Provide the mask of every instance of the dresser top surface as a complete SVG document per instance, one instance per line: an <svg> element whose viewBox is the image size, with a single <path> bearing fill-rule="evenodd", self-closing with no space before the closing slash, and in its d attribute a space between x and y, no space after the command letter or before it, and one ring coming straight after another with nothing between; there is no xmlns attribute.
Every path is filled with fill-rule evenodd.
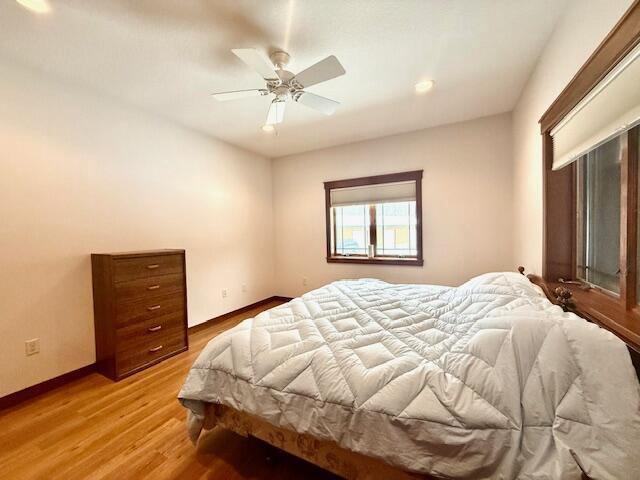
<svg viewBox="0 0 640 480"><path fill-rule="evenodd" d="M122 258L141 257L149 256L168 255L182 254L186 253L184 249L161 249L157 250L132 251L124 252L98 253L90 254L93 256L101 256Z"/></svg>

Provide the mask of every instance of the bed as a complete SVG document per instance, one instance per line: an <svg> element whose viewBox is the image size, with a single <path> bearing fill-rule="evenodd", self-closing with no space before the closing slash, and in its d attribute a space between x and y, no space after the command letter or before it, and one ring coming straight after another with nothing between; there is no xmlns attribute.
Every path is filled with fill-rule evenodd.
<svg viewBox="0 0 640 480"><path fill-rule="evenodd" d="M218 426L261 439L347 478L582 478L640 478L640 389L625 344L612 334L550 303L540 289L515 272L483 274L458 287L391 284L374 279L336 281L250 319L214 338L201 353L189 373L178 398L188 411L188 430L196 442L202 430Z"/></svg>

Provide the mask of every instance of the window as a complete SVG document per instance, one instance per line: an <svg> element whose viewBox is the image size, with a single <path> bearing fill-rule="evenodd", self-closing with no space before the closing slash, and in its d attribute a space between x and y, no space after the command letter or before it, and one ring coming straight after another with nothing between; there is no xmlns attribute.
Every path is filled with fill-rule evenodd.
<svg viewBox="0 0 640 480"><path fill-rule="evenodd" d="M402 173L329 182L325 182L327 242L327 261L345 263L367 263L405 265L422 265L421 204L421 188L422 170Z"/></svg>
<svg viewBox="0 0 640 480"><path fill-rule="evenodd" d="M574 209L575 220L566 225L553 224L548 232L555 235L563 230L572 236L575 243L565 250L559 239L552 239L555 250L547 257L553 270L567 268L558 262L558 251L566 258L571 257L571 271L558 277L576 279L601 292L617 298L627 307L637 304L636 294L638 290L636 270L637 244L637 189L638 151L637 139L640 120L640 44L617 65L549 131L552 144L552 161L550 179L555 178L553 198L549 198L559 211L564 194ZM562 182L573 178L574 186L561 190Z"/></svg>
<svg viewBox="0 0 640 480"><path fill-rule="evenodd" d="M551 298L558 287L568 288L572 295L571 310L615 333L633 349L640 352L640 209L638 192L640 137L640 37L635 27L640 17L640 3L635 2L543 115L540 120L543 158L543 231L542 282Z"/></svg>

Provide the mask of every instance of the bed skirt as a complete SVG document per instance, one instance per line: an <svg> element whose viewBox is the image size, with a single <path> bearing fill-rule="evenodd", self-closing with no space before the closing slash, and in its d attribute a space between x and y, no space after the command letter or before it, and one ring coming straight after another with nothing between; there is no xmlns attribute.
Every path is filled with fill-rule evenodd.
<svg viewBox="0 0 640 480"><path fill-rule="evenodd" d="M434 477L404 471L376 459L347 450L330 441L316 439L310 435L297 433L292 431L277 427L253 415L219 404L207 404L203 426L205 431L218 427L230 430L242 436L252 436L288 453L298 457L344 478L350 480L435 480Z"/></svg>

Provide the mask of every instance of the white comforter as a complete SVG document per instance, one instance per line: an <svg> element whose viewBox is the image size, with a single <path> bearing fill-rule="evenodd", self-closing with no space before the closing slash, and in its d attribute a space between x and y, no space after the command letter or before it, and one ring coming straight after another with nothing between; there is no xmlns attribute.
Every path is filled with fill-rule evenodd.
<svg viewBox="0 0 640 480"><path fill-rule="evenodd" d="M551 304L525 277L514 273L484 274L457 288L422 285L395 285L372 279L335 282L261 314L214 338L204 349L190 371L179 398L190 411L191 435L199 435L205 402L219 403L260 416L277 426L337 442L342 447L382 459L407 470L454 478L580 478L582 470L594 479L640 479L640 390L625 345L611 334Z"/></svg>

